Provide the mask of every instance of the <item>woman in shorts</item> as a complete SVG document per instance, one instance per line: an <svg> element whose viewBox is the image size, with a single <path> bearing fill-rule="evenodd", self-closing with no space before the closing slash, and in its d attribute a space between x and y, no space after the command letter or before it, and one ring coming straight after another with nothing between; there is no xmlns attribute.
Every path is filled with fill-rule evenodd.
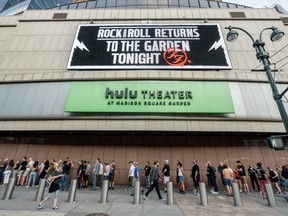
<svg viewBox="0 0 288 216"><path fill-rule="evenodd" d="M50 182L49 193L47 197L39 203L38 208L41 209L43 208L43 204L48 200L50 199L53 194L54 196L53 205L52 209L57 210L58 208L57 204L59 192L60 191L60 187L61 179L64 175L62 171L62 165L59 165L56 169L52 174L49 180L50 180Z"/></svg>
<svg viewBox="0 0 288 216"><path fill-rule="evenodd" d="M276 171L269 167L267 167L267 168L269 172L269 176L268 178L270 179L271 183L273 183L277 190L277 194L279 195L283 195L283 194L280 188L278 183L279 181L278 173Z"/></svg>

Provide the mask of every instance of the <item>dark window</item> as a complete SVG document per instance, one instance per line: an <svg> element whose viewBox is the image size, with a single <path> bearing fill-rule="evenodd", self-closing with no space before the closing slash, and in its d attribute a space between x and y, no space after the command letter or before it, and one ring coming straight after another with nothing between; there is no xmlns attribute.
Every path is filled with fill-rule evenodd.
<svg viewBox="0 0 288 216"><path fill-rule="evenodd" d="M107 0L107 7L115 7L116 5L116 0Z"/></svg>
<svg viewBox="0 0 288 216"><path fill-rule="evenodd" d="M199 8L199 1L197 0L189 0L190 6L190 7L194 7Z"/></svg>
<svg viewBox="0 0 288 216"><path fill-rule="evenodd" d="M236 6L237 5L233 4L228 3L229 8L236 8Z"/></svg>
<svg viewBox="0 0 288 216"><path fill-rule="evenodd" d="M243 12L230 12L231 17L234 18L246 18L245 13Z"/></svg>
<svg viewBox="0 0 288 216"><path fill-rule="evenodd" d="M77 9L85 9L86 7L87 2L80 2L78 5Z"/></svg>
<svg viewBox="0 0 288 216"><path fill-rule="evenodd" d="M180 7L189 7L189 3L188 0L179 0L179 3Z"/></svg>
<svg viewBox="0 0 288 216"><path fill-rule="evenodd" d="M97 8L105 8L105 5L106 1L104 0L98 0L97 3Z"/></svg>
<svg viewBox="0 0 288 216"><path fill-rule="evenodd" d="M53 19L66 19L67 15L67 13L54 13L52 20Z"/></svg>
<svg viewBox="0 0 288 216"><path fill-rule="evenodd" d="M87 6L87 8L96 8L96 1L88 1Z"/></svg>
<svg viewBox="0 0 288 216"><path fill-rule="evenodd" d="M126 6L126 0L117 0L117 6Z"/></svg>
<svg viewBox="0 0 288 216"><path fill-rule="evenodd" d="M228 8L227 3L225 3L219 2L220 9L221 8Z"/></svg>
<svg viewBox="0 0 288 216"><path fill-rule="evenodd" d="M200 7L203 8L209 8L208 1L206 0L200 0L199 3L200 3Z"/></svg>
<svg viewBox="0 0 288 216"><path fill-rule="evenodd" d="M77 5L77 4L72 3L74 4L69 4L69 9L76 9Z"/></svg>
<svg viewBox="0 0 288 216"><path fill-rule="evenodd" d="M218 3L213 1L209 1L210 7L213 8L219 8L219 7Z"/></svg>

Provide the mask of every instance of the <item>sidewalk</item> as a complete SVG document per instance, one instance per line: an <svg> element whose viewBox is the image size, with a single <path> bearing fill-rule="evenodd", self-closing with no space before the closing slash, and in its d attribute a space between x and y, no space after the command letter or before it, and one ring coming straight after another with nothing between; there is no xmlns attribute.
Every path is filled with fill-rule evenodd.
<svg viewBox="0 0 288 216"><path fill-rule="evenodd" d="M43 216L85 216L94 213L95 216L101 213L105 213L110 216L134 216L138 215L177 216L189 215L210 216L226 216L233 214L233 216L252 216L267 215L275 216L288 215L288 203L283 196L276 196L277 207L273 208L269 207L266 200L263 200L261 194L254 192L248 195L242 193L243 208L234 207L234 202L232 197L226 197L224 192L221 192L217 195L208 194L208 207L204 207L200 205L200 197L193 195L191 191L186 191L186 195L181 195L175 191L174 196L176 204L170 207L164 202L159 201L155 190L149 194L148 200L143 200L141 205L133 205L133 197L130 196L130 192L124 190L124 187L119 187L114 190L109 190L108 203L104 205L100 203L101 194L100 190L93 191L86 189L77 190L76 197L76 203L67 203L68 192L60 192L59 201L58 205L60 209L56 210L52 210L52 199L44 204L44 208L39 211L38 205L34 200L36 192L36 188L15 187L12 199L7 201L2 200L6 188L0 187L0 216ZM162 196L166 198L166 194L162 192ZM45 190L45 197L47 192Z"/></svg>

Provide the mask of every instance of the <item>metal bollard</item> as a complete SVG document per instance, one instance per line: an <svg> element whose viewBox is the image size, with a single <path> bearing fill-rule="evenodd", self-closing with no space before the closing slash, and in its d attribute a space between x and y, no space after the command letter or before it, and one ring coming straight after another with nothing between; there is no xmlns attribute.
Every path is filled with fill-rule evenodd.
<svg viewBox="0 0 288 216"><path fill-rule="evenodd" d="M76 202L75 201L76 192L77 184L77 179L73 179L72 181L71 179L71 182L69 190L68 198L67 202L72 203Z"/></svg>
<svg viewBox="0 0 288 216"><path fill-rule="evenodd" d="M36 194L34 201L36 201L38 204L42 199L43 201L44 190L45 192L45 187L46 179L40 179L39 182Z"/></svg>
<svg viewBox="0 0 288 216"><path fill-rule="evenodd" d="M167 204L171 206L174 204L174 195L173 188L173 184L170 180L168 183L167 181Z"/></svg>
<svg viewBox="0 0 288 216"><path fill-rule="evenodd" d="M199 184L200 192L200 201L201 205L206 206L208 206L208 201L207 196L206 187L204 182L200 182Z"/></svg>
<svg viewBox="0 0 288 216"><path fill-rule="evenodd" d="M108 201L108 180L103 180L102 185L101 198L101 202L102 204L106 204Z"/></svg>
<svg viewBox="0 0 288 216"><path fill-rule="evenodd" d="M134 195L133 204L138 205L139 205L140 201L140 181L138 180L134 182Z"/></svg>
<svg viewBox="0 0 288 216"><path fill-rule="evenodd" d="M243 207L242 202L242 200L240 194L239 187L238 183L234 183L236 182L232 183L233 196L234 200L234 204L238 207Z"/></svg>
<svg viewBox="0 0 288 216"><path fill-rule="evenodd" d="M276 203L272 187L270 183L266 184L265 185L265 190L267 198L268 204L270 207L276 207Z"/></svg>
<svg viewBox="0 0 288 216"><path fill-rule="evenodd" d="M8 200L12 198L12 196L15 186L16 182L16 178L11 178L10 177L9 182L6 188L3 198L3 200Z"/></svg>

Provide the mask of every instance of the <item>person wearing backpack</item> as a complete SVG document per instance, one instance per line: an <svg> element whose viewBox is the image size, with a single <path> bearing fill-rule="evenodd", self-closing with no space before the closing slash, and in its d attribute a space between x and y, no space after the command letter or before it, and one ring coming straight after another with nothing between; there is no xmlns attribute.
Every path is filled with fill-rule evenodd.
<svg viewBox="0 0 288 216"><path fill-rule="evenodd" d="M257 166L256 168L256 172L259 184L260 184L260 188L262 193L263 199L266 199L266 194L264 188L265 184L268 184L269 182L269 180L268 179L265 171L262 167L262 163L259 162L255 165Z"/></svg>

